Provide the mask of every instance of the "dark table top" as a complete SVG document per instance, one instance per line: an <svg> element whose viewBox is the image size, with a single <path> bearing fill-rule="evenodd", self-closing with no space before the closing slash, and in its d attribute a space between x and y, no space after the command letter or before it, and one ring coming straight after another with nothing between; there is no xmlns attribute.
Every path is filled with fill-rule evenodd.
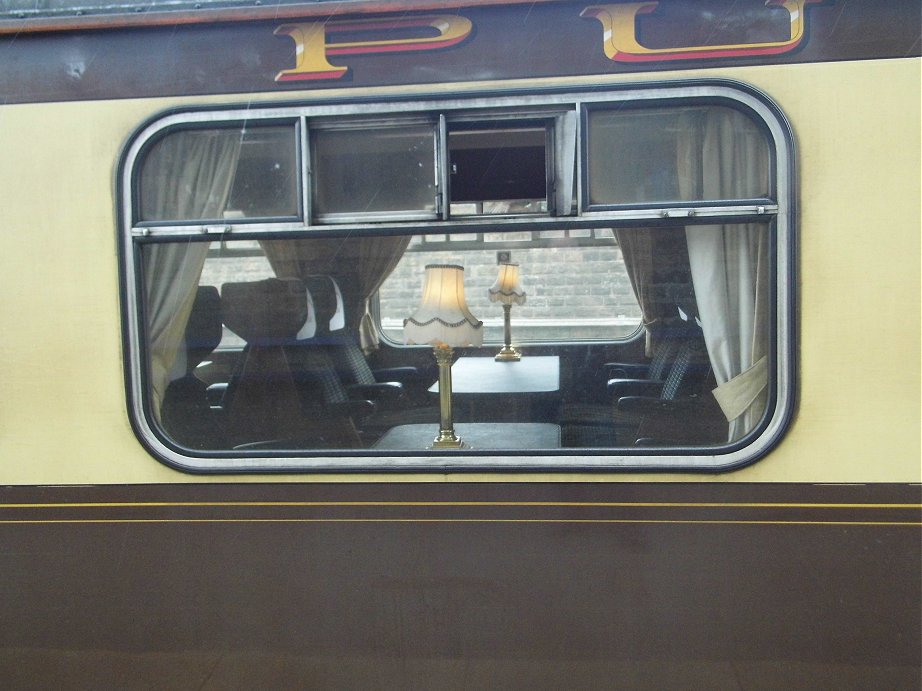
<svg viewBox="0 0 922 691"><path fill-rule="evenodd" d="M456 423L454 427L456 435L472 449L555 449L560 447L560 429L558 425L547 423ZM375 449L406 450L423 450L429 448L438 433L438 423L399 425L391 429L375 443Z"/></svg>
<svg viewBox="0 0 922 691"><path fill-rule="evenodd" d="M452 394L540 393L558 392L560 387L559 364L559 356L524 356L520 361L498 362L491 357L461 357L452 365ZM439 391L437 381L429 390L434 393Z"/></svg>

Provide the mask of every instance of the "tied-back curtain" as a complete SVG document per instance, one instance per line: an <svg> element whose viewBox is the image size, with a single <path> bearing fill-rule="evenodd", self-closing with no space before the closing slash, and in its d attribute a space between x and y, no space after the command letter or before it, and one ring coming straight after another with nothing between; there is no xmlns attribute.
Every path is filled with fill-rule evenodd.
<svg viewBox="0 0 922 691"><path fill-rule="evenodd" d="M145 220L217 219L222 217L231 190L240 150L240 131L228 129L215 131L184 131L171 134L156 145L145 161L141 183L142 208ZM183 339L208 247L206 242L171 242L150 245L144 248L145 303L148 317L148 336L151 355L150 372L154 411L157 415L169 380L185 375L185 356Z"/></svg>
<svg viewBox="0 0 922 691"><path fill-rule="evenodd" d="M685 231L693 280L703 332L710 360L718 385L713 393L729 422L728 439L732 441L740 438L752 429L764 412L767 398L768 300L768 225L762 224L688 226ZM686 118L678 144L679 182L684 191L699 198L716 200L753 197L753 189L769 195L770 158L765 136L749 119L733 110L714 107Z"/></svg>
<svg viewBox="0 0 922 691"><path fill-rule="evenodd" d="M384 236L377 236L363 239L360 252L358 285L363 312L358 328L361 348L366 355L378 349L380 343L381 335L375 320L371 314L371 299L399 262L410 242L411 236L388 237Z"/></svg>

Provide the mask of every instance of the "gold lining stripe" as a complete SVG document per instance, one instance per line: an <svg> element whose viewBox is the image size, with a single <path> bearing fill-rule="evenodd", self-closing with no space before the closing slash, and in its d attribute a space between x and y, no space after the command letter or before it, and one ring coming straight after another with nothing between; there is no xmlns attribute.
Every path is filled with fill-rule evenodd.
<svg viewBox="0 0 922 691"><path fill-rule="evenodd" d="M688 524L741 525L801 525L824 526L867 526L922 527L922 522L860 521L807 521L801 520L783 521L761 520L675 519L538 519L466 518L229 518L225 519L204 518L200 519L44 519L0 520L0 525L19 524L126 524L211 523L215 524L228 523L489 523L556 524Z"/></svg>
<svg viewBox="0 0 922 691"><path fill-rule="evenodd" d="M558 502L454 501L242 501L214 501L210 502L113 502L0 504L0 509L83 508L156 508L179 507L577 507L600 508L758 508L781 509L793 508L866 509L911 509L922 510L922 504L801 503L715 502Z"/></svg>

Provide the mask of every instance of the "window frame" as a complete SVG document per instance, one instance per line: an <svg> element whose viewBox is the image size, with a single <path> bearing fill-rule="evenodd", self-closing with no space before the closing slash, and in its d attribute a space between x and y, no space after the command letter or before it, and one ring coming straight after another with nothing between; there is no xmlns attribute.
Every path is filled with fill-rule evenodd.
<svg viewBox="0 0 922 691"><path fill-rule="evenodd" d="M298 103L174 109L153 117L138 128L125 145L118 167L117 188L125 379L131 424L142 443L157 459L178 470L201 473L391 471L416 472L591 472L632 471L719 472L741 467L763 457L781 438L793 414L795 400L796 212L794 138L785 116L769 97L749 85L729 80L711 79L592 87L569 87L469 93L447 97L403 96L392 98L302 101ZM535 449L518 452L471 450L460 453L439 451L310 450L267 454L242 451L204 451L194 454L167 441L153 420L148 399L147 351L141 290L140 246L147 243L176 241L209 242L224 239L264 239L345 233L366 234L400 234L473 232L491 225L503 230L522 225L534 230L586 227L623 227L664 224L746 223L769 222L772 278L770 282L769 413L755 430L738 442L718 447L603 449ZM243 219L220 223L135 223L136 172L152 139L171 128L259 121L298 121L301 170L309 159L307 132L310 118L352 117L373 112L375 117L396 118L435 113L456 114L482 112L484 118L504 109L514 111L575 112L580 123L576 133L578 157L575 170L577 207L572 216L480 217L449 218L439 221L357 219L355 223L315 224L310 215L309 184L301 177L302 219ZM679 203L660 205L619 205L607 209L587 208L584 197L584 119L591 108L694 103L718 103L745 110L764 126L771 150L776 198L729 203Z"/></svg>

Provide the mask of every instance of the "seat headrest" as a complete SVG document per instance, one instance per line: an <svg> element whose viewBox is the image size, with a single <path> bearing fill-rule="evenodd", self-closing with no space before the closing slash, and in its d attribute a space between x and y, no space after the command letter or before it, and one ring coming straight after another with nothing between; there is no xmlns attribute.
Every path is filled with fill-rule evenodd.
<svg viewBox="0 0 922 691"><path fill-rule="evenodd" d="M191 371L206 358L219 344L222 338L222 320L221 299L217 288L213 286L199 286L197 291L185 330L186 361L187 370Z"/></svg>
<svg viewBox="0 0 922 691"><path fill-rule="evenodd" d="M322 275L306 276L304 282L311 295L316 315L317 329L317 335L324 335L329 333L331 329L331 321L338 311L339 303L337 286L331 277Z"/></svg>
<svg viewBox="0 0 922 691"><path fill-rule="evenodd" d="M270 278L261 281L223 284L221 290L223 305L224 324L248 343L264 345L274 344L293 339L307 319L308 313L307 298L303 281L292 278L288 279Z"/></svg>

